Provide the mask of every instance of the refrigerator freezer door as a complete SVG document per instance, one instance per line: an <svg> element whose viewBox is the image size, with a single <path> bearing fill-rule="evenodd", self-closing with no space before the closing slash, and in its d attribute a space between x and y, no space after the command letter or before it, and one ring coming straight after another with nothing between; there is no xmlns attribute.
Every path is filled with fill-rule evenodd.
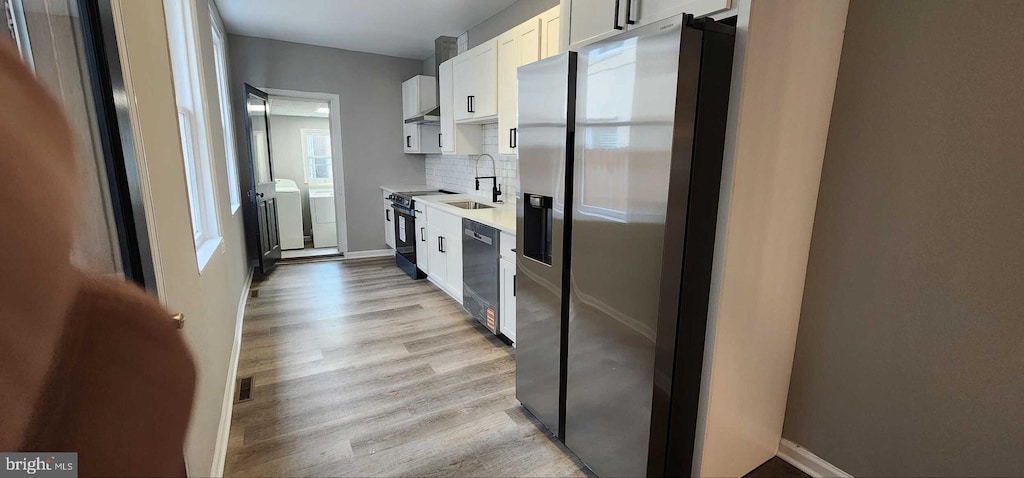
<svg viewBox="0 0 1024 478"><path fill-rule="evenodd" d="M562 370L564 331L562 291L566 259L563 255L568 194L567 176L571 171L571 142L573 125L575 78L575 53L570 52L521 67L518 71L519 105L518 122L520 184L521 196L517 202L516 369L516 394L519 401L544 424L552 434L561 437Z"/></svg>
<svg viewBox="0 0 1024 478"><path fill-rule="evenodd" d="M696 76L697 72L679 72L682 20L678 17L583 48L578 57L577 105L568 325L565 442L598 476L643 476L647 473L659 299L668 193L674 135L689 135L693 132L676 124L677 86L685 75Z"/></svg>

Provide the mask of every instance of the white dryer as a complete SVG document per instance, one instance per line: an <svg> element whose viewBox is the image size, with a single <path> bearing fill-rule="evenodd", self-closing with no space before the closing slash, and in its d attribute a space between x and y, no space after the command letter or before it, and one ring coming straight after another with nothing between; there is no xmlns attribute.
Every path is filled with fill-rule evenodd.
<svg viewBox="0 0 1024 478"><path fill-rule="evenodd" d="M275 186L279 235L282 250L304 249L304 245L301 200L301 192L294 181L289 179L275 179Z"/></svg>
<svg viewBox="0 0 1024 478"><path fill-rule="evenodd" d="M310 216L311 214L313 240L315 248L332 247L337 246L337 233L335 209L334 192L332 188L315 189L311 188L309 192Z"/></svg>

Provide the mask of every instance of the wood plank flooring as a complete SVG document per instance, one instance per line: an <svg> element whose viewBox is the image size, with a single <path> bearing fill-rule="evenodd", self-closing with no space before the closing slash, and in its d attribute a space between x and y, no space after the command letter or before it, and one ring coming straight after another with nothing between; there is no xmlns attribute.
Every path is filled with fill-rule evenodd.
<svg viewBox="0 0 1024 478"><path fill-rule="evenodd" d="M453 300L425 280L413 281L402 273L390 258L282 265L267 279L254 284L246 307L237 377L255 376L253 400L234 404L225 472L230 476L586 476L586 469L565 447L540 430L514 397L514 350L488 333Z"/></svg>

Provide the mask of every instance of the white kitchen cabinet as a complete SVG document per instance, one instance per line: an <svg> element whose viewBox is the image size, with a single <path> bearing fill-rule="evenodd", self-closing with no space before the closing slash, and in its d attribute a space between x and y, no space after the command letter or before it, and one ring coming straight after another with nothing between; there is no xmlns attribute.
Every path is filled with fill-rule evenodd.
<svg viewBox="0 0 1024 478"><path fill-rule="evenodd" d="M500 237L499 286L500 332L514 342L516 341L516 294L515 290L516 280L516 256L514 251L516 236L502 231Z"/></svg>
<svg viewBox="0 0 1024 478"><path fill-rule="evenodd" d="M405 123L404 130L403 148L405 153L414 154L422 154L439 153L441 149L440 140L440 127L436 125L429 125Z"/></svg>
<svg viewBox="0 0 1024 478"><path fill-rule="evenodd" d="M521 24L513 30L517 33L517 44L519 55L518 65L521 66L537 61L542 58L541 54L542 48L542 41L541 34L542 28L540 15L539 15ZM499 49L499 63L501 60L501 53Z"/></svg>
<svg viewBox="0 0 1024 478"><path fill-rule="evenodd" d="M453 102L456 122L468 122L485 123L496 119L498 110L497 101L497 39L492 39L456 57L453 63L453 87L454 95Z"/></svg>
<svg viewBox="0 0 1024 478"><path fill-rule="evenodd" d="M383 215L385 220L384 224L385 230L385 242L387 246L393 249L395 248L395 231L394 212L391 205L391 200L387 198L391 193L388 191L383 191Z"/></svg>
<svg viewBox="0 0 1024 478"><path fill-rule="evenodd" d="M516 297L515 293L516 271L515 261L503 258L499 260L500 324L500 333L508 338L515 344L516 339Z"/></svg>
<svg viewBox="0 0 1024 478"><path fill-rule="evenodd" d="M427 206L427 238L429 269L428 275L432 281L460 303L463 299L462 270L462 218L439 209Z"/></svg>
<svg viewBox="0 0 1024 478"><path fill-rule="evenodd" d="M633 0L630 6L632 11L628 12L629 16L628 20L634 23L629 24L629 28L634 28L658 21L674 15L685 13L700 17L727 10L732 6L730 0Z"/></svg>
<svg viewBox="0 0 1024 478"><path fill-rule="evenodd" d="M427 226L429 222L426 207L420 203L414 203L416 231L416 240L415 244L416 264L419 270L429 275L430 267L430 259L429 246L427 232Z"/></svg>
<svg viewBox="0 0 1024 478"><path fill-rule="evenodd" d="M456 59L451 59L439 65L439 70L440 124L441 154L474 155L482 153L482 127L477 124L456 124L456 106L453 102L454 94L453 70Z"/></svg>
<svg viewBox="0 0 1024 478"><path fill-rule="evenodd" d="M568 20L569 50L575 50L586 45L615 35L621 32L661 20L677 14L686 13L699 17L727 10L731 4L731 0L563 0L563 12L569 12L569 18L560 21ZM574 3L586 8L572 8Z"/></svg>
<svg viewBox="0 0 1024 478"><path fill-rule="evenodd" d="M538 16L541 30L540 58L546 58L557 55L561 52L561 43L560 39L561 25L561 6L556 6Z"/></svg>
<svg viewBox="0 0 1024 478"><path fill-rule="evenodd" d="M569 24L569 49L574 50L581 46L612 36L625 29L622 12L626 0L564 0L572 3L569 9L570 13ZM573 6L582 6L585 8L570 8Z"/></svg>
<svg viewBox="0 0 1024 478"><path fill-rule="evenodd" d="M438 101L436 89L437 85L435 77L422 75L418 75L402 83L403 113L403 118L407 119L419 116L432 110L437 107Z"/></svg>
<svg viewBox="0 0 1024 478"><path fill-rule="evenodd" d="M517 29L512 29L499 36L497 40L498 54L498 150L499 154L516 154L517 113L517 69L520 64L520 57L518 45L519 33Z"/></svg>

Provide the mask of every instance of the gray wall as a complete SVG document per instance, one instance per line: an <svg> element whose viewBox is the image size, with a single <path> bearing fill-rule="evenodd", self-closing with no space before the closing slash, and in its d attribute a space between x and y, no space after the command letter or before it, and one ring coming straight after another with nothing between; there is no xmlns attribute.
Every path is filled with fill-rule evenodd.
<svg viewBox="0 0 1024 478"><path fill-rule="evenodd" d="M497 36L531 18L549 9L560 4L560 0L518 0L518 1L484 21L468 30L468 47L472 48Z"/></svg>
<svg viewBox="0 0 1024 478"><path fill-rule="evenodd" d="M271 155L275 177L294 180L301 192L301 202L303 235L310 236L312 232L312 225L309 206L308 185L305 181L305 166L303 157L301 132L302 128L330 130L328 118L273 115L270 117L271 141Z"/></svg>
<svg viewBox="0 0 1024 478"><path fill-rule="evenodd" d="M854 476L991 476L1024 474L1024 246L1024 92L1020 83L1024 75L1024 2L927 1L919 2L857 0L851 2L819 194L792 379L783 435Z"/></svg>
<svg viewBox="0 0 1024 478"><path fill-rule="evenodd" d="M423 184L425 168L422 155L407 155L403 153L403 134L401 82L422 72L422 61L288 42L243 36L231 34L229 40L232 75L237 85L246 82L254 86L336 94L340 96L341 129L349 251L384 249L384 218L381 212L381 184ZM244 134L244 103L240 93L235 102L239 150L244 155L247 150Z"/></svg>

